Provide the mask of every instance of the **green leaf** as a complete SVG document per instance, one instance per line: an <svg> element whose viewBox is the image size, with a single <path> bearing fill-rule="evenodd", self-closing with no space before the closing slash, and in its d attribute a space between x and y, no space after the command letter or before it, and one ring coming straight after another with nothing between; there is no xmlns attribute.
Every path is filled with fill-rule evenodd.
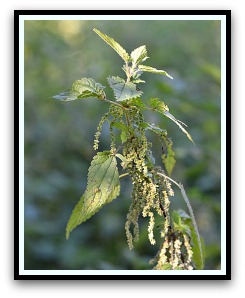
<svg viewBox="0 0 245 298"><path fill-rule="evenodd" d="M118 152L115 156L119 158L122 162L126 162L127 161L126 157L119 153Z"/></svg>
<svg viewBox="0 0 245 298"><path fill-rule="evenodd" d="M172 172L176 162L175 158L175 154L173 150L172 149L172 142L168 141L167 142L165 138L165 142L167 147L167 154L162 154L162 160L164 164L169 176L171 176Z"/></svg>
<svg viewBox="0 0 245 298"><path fill-rule="evenodd" d="M166 110L163 114L174 122L175 122L175 123L187 136L190 141L194 144L194 142L190 134L185 130L181 124L185 125L186 127L186 124L185 124L179 120L178 120L171 114L167 111Z"/></svg>
<svg viewBox="0 0 245 298"><path fill-rule="evenodd" d="M167 131L162 129L157 126L156 125L143 122L140 125L142 128L151 130L152 131L158 136L162 139L163 139L166 145L167 152L162 154L162 161L165 166L167 172L170 177L171 175L176 162L175 158L175 154L172 148L173 144L172 140L167 137Z"/></svg>
<svg viewBox="0 0 245 298"><path fill-rule="evenodd" d="M169 111L169 109L167 105L162 101L157 98L152 98L149 100L149 104L152 109L157 111L163 113L167 111Z"/></svg>
<svg viewBox="0 0 245 298"><path fill-rule="evenodd" d="M174 224L175 224L179 225L181 221L181 218L178 212L174 210L172 213L172 217Z"/></svg>
<svg viewBox="0 0 245 298"><path fill-rule="evenodd" d="M144 45L142 46L141 46L132 51L130 55L131 57L133 66L134 66L140 63L141 62L142 62L149 58L148 56L147 58L147 53L146 46Z"/></svg>
<svg viewBox="0 0 245 298"><path fill-rule="evenodd" d="M85 98L94 97L98 97L96 98L101 99L105 98L105 94L103 89L105 88L105 87L95 81L94 79L90 78L81 78L80 80L76 80L73 84L70 90L62 93L53 97L54 99L58 99L64 101L70 101Z"/></svg>
<svg viewBox="0 0 245 298"><path fill-rule="evenodd" d="M175 230L180 231L182 233L190 235L191 233L191 231L189 225L185 224L182 220L178 212L179 211L173 211L172 214L172 218L174 225Z"/></svg>
<svg viewBox="0 0 245 298"><path fill-rule="evenodd" d="M133 98L130 103L132 104L130 105L134 105L138 107L142 110L145 110L146 107L143 101L139 98Z"/></svg>
<svg viewBox="0 0 245 298"><path fill-rule="evenodd" d="M179 216L184 220L192 218L184 211L185 210L179 209L175 212L178 212Z"/></svg>
<svg viewBox="0 0 245 298"><path fill-rule="evenodd" d="M120 191L119 176L117 166L116 158L109 153L111 152L105 151L104 152L100 152L94 157L88 172L88 178L87 187L85 192L74 209L68 222L66 230L66 238L68 239L71 231L77 226L84 222L97 212L102 206L110 202L118 196Z"/></svg>
<svg viewBox="0 0 245 298"><path fill-rule="evenodd" d="M145 81L140 79L132 79L132 81L131 79L132 83L136 84L141 83L145 83Z"/></svg>
<svg viewBox="0 0 245 298"><path fill-rule="evenodd" d="M121 141L123 143L125 143L127 141L128 137L127 133L124 131L122 131L120 135Z"/></svg>
<svg viewBox="0 0 245 298"><path fill-rule="evenodd" d="M173 79L173 77L169 75L166 71L162 70L159 70L155 68L149 66L143 65L138 65L138 69L144 72L150 72L152 73L164 75L172 79Z"/></svg>
<svg viewBox="0 0 245 298"><path fill-rule="evenodd" d="M189 215L184 211L180 209L179 210L172 212L178 213L179 216L185 225L188 226L188 230L190 234L192 240L193 260L196 266L199 270L203 269L204 265L203 253L204 249L204 244L201 238L199 239L201 240L199 243L198 237L199 237L195 228L194 229L193 221ZM201 248L200 246L201 244Z"/></svg>
<svg viewBox="0 0 245 298"><path fill-rule="evenodd" d="M123 47L119 44L112 38L108 36L97 29L95 28L92 30L101 37L107 44L113 48L126 63L130 61L130 59L129 55Z"/></svg>
<svg viewBox="0 0 245 298"><path fill-rule="evenodd" d="M110 124L116 128L121 130L127 133L128 131L129 133L129 127L123 123L119 122L113 122Z"/></svg>
<svg viewBox="0 0 245 298"><path fill-rule="evenodd" d="M100 99L102 99L105 95L103 90L105 87L95 81L94 79L90 78L82 78L82 79L75 81L72 86L71 91L74 92L79 93L78 98L93 97L97 97Z"/></svg>
<svg viewBox="0 0 245 298"><path fill-rule="evenodd" d="M122 101L127 100L141 96L143 92L136 89L136 85L131 82L127 82L121 78L119 77L112 76L107 79L110 86L113 90L114 91L114 95L117 101Z"/></svg>
<svg viewBox="0 0 245 298"><path fill-rule="evenodd" d="M189 227L191 234L192 244L193 256L193 260L198 270L202 270L204 267L204 259L203 255L204 247L204 243L202 238L200 239L201 241L201 247L200 247L198 239L198 236L194 227L191 219L185 219L184 221Z"/></svg>
<svg viewBox="0 0 245 298"><path fill-rule="evenodd" d="M198 243L198 240L196 232L193 226L191 226L191 236L193 243L193 260L198 270L202 270L204 267L203 250L204 252L204 244L201 237L202 252L201 250L200 252L200 247Z"/></svg>
<svg viewBox="0 0 245 298"><path fill-rule="evenodd" d="M151 125L146 122L141 122L141 124L140 122L138 126L146 130L146 129L150 129L151 127Z"/></svg>
<svg viewBox="0 0 245 298"><path fill-rule="evenodd" d="M168 134L167 133L165 129L164 130L152 123L153 124L150 124L146 122L142 122L140 125L142 128L151 130L152 131L158 135L159 136L163 137L165 141L166 138L164 137Z"/></svg>
<svg viewBox="0 0 245 298"><path fill-rule="evenodd" d="M159 112L163 114L174 122L175 122L176 125L186 134L190 141L194 144L194 142L191 136L182 125L186 126L186 124L177 119L170 113L169 114L169 109L167 105L162 101L157 98L152 98L149 100L149 104L151 108L151 109Z"/></svg>
<svg viewBox="0 0 245 298"><path fill-rule="evenodd" d="M203 247L200 235L199 234L198 228L190 202L187 196L183 186L180 182L178 185L181 191L181 193L187 205L190 215L190 219L186 218L186 216L184 217L185 219L185 223L189 225L191 230L191 237L194 245L193 250L193 259L195 259L196 265L199 268L197 269L202 269L204 266L203 251Z"/></svg>

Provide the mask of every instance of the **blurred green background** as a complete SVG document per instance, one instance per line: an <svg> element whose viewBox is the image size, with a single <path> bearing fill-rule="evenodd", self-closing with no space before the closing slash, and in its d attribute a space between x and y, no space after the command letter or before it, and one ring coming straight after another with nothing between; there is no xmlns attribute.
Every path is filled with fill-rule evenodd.
<svg viewBox="0 0 245 298"><path fill-rule="evenodd" d="M195 147L173 122L159 114L146 114L147 120L167 129L173 141L177 162L172 176L175 180L183 182L195 213L201 235L204 239L206 250L205 269L220 269L220 216L221 212L220 163L220 113L221 109L220 92L220 21L36 21L25 21L25 105L24 109L25 127L25 234L24 238L25 252L25 270L95 270L152 269L147 263L155 254L159 247L150 245L147 238L147 219L140 219L140 239L133 251L129 251L126 240L124 226L130 202L130 193L132 188L129 178L123 178L120 197L104 207L93 217L73 231L68 242L65 238L65 228L71 212L86 187L87 171L94 154L93 139L99 120L108 109L108 104L92 99L64 103L55 100L50 97L70 88L74 81L82 77L91 77L108 87L106 79L109 75L125 76L122 70L123 60L92 31L94 27L114 38L129 52L141 45L146 45L149 58L145 64L165 70L174 77L174 81L162 76L146 73L141 76L147 83L140 86L144 93L141 99L146 100L150 97L158 97L165 101L174 116L187 124L195 143ZM109 149L109 136L105 125L103 130L100 145L100 151ZM188 211L176 188L176 196L173 200L172 208L181 208ZM149 134L156 156L162 150L158 141ZM106 93L112 95L111 91L107 88Z"/></svg>

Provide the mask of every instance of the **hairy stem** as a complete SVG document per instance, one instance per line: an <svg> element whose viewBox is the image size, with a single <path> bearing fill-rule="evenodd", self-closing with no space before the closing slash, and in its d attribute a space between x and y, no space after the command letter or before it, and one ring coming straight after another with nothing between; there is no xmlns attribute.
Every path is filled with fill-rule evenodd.
<svg viewBox="0 0 245 298"><path fill-rule="evenodd" d="M125 176L129 175L129 173L126 173L122 174L118 177L121 178Z"/></svg>
<svg viewBox="0 0 245 298"><path fill-rule="evenodd" d="M111 104L121 107L123 110L124 108L124 106L116 102L110 100L106 98L103 99L103 100Z"/></svg>

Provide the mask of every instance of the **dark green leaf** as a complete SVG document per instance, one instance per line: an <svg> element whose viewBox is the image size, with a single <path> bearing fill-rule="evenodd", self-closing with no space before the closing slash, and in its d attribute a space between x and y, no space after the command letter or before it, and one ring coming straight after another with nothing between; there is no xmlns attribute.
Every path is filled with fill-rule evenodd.
<svg viewBox="0 0 245 298"><path fill-rule="evenodd" d="M189 218L183 218L184 223L189 226L190 233L192 241L193 259L194 262L198 270L202 270L204 266L204 257L203 259L204 244L201 238L201 243L200 242L199 244L198 235L194 227L191 219ZM200 245L200 243L201 244L201 248Z"/></svg>
<svg viewBox="0 0 245 298"><path fill-rule="evenodd" d="M167 147L167 154L162 154L162 160L164 164L169 176L171 176L172 172L176 162L175 158L175 154L173 150L172 149L172 143L166 143Z"/></svg>
<svg viewBox="0 0 245 298"><path fill-rule="evenodd" d="M202 270L204 266L204 261L203 256L204 246L203 241L201 241L202 249L202 251L200 251L200 245L199 247L198 237L195 230L193 226L191 224L190 230L191 228L191 236L193 244L193 260L198 270Z"/></svg>
<svg viewBox="0 0 245 298"><path fill-rule="evenodd" d="M112 122L112 126L114 126L114 127L123 131L127 133L128 131L129 133L129 127L123 123L119 122Z"/></svg>
<svg viewBox="0 0 245 298"><path fill-rule="evenodd" d="M76 205L68 222L66 230L66 238L68 239L71 231L77 226L88 219L98 211L105 204L110 202L118 196L120 191L119 178L116 159L115 156L111 156L110 152L106 151L104 152L100 152L94 157L88 172L88 179L86 191L80 199L77 205Z"/></svg>

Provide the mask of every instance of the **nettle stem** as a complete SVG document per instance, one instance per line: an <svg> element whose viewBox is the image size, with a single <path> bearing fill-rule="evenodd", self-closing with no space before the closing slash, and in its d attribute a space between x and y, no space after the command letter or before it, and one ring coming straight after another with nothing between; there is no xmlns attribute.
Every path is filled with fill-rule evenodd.
<svg viewBox="0 0 245 298"><path fill-rule="evenodd" d="M119 179L129 175L129 173L125 173L120 175L119 174Z"/></svg>
<svg viewBox="0 0 245 298"><path fill-rule="evenodd" d="M106 98L103 98L103 100L109 103L117 106L122 108L123 110L124 108L124 106L114 101L112 101Z"/></svg>

